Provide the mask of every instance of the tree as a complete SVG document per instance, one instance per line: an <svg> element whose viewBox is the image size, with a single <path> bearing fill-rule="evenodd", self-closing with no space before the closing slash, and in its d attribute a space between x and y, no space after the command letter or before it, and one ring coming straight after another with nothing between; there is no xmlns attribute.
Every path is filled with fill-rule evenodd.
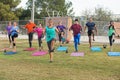
<svg viewBox="0 0 120 80"><path fill-rule="evenodd" d="M96 7L98 8L95 8L94 18L99 21L110 21L111 19L112 12L109 10L105 9L101 7Z"/></svg>
<svg viewBox="0 0 120 80"><path fill-rule="evenodd" d="M0 21L7 20L16 20L20 19L18 18L21 14L22 10L22 8L16 8L17 6L20 2L20 0L0 0L0 7L1 5L0 10Z"/></svg>
<svg viewBox="0 0 120 80"><path fill-rule="evenodd" d="M58 0L60 1L56 0L36 0L35 3L35 18L39 18L44 17L53 16L53 12L54 12L54 16L58 16L58 14L61 16L66 16L73 15L73 13L72 2L68 1L70 2L65 2L65 0ZM32 6L31 7L32 1L33 0L29 0L27 4L28 7L26 8L30 10Z"/></svg>
<svg viewBox="0 0 120 80"><path fill-rule="evenodd" d="M89 17L93 17L95 19L93 20L100 21L110 21L111 20L112 12L110 10L102 8L103 7L97 7L93 10L87 9L84 11L83 10L83 15L87 20ZM92 11L93 11L93 12L92 13Z"/></svg>

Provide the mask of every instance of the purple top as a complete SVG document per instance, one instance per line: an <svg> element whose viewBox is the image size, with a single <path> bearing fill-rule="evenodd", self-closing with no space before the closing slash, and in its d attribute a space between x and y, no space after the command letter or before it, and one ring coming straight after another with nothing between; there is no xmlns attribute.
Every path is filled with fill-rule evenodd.
<svg viewBox="0 0 120 80"><path fill-rule="evenodd" d="M6 29L8 34L12 33L10 31L12 27L13 26L7 26Z"/></svg>
<svg viewBox="0 0 120 80"><path fill-rule="evenodd" d="M33 31L37 33L39 38L40 36L41 38L43 31L43 29L38 27L33 30Z"/></svg>
<svg viewBox="0 0 120 80"><path fill-rule="evenodd" d="M62 25L58 25L57 28L61 33L62 31L63 33L64 29L66 29L66 27Z"/></svg>
<svg viewBox="0 0 120 80"><path fill-rule="evenodd" d="M79 32L83 29L82 28L79 24L73 24L70 29L74 31L73 32L74 36L78 34L79 33L81 33Z"/></svg>

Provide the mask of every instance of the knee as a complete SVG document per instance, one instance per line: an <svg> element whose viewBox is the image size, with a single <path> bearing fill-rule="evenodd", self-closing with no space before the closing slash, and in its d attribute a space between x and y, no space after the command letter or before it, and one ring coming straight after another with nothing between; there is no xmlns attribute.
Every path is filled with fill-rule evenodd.
<svg viewBox="0 0 120 80"><path fill-rule="evenodd" d="M15 42L14 44L13 42L13 46L16 46Z"/></svg>

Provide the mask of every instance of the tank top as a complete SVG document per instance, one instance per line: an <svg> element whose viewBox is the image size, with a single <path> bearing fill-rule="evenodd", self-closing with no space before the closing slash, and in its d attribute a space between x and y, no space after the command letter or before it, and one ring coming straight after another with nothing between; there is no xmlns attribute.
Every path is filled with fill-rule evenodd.
<svg viewBox="0 0 120 80"><path fill-rule="evenodd" d="M49 28L47 25L46 27L46 41L48 42L56 37L56 34L55 27Z"/></svg>

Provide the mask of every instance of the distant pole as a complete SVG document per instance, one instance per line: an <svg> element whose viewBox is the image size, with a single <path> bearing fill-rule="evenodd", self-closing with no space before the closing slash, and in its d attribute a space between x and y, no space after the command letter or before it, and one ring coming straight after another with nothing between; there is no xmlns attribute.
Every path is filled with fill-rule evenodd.
<svg viewBox="0 0 120 80"><path fill-rule="evenodd" d="M35 4L34 6L34 0L32 0L32 6L31 17L32 22L34 22L34 8Z"/></svg>

